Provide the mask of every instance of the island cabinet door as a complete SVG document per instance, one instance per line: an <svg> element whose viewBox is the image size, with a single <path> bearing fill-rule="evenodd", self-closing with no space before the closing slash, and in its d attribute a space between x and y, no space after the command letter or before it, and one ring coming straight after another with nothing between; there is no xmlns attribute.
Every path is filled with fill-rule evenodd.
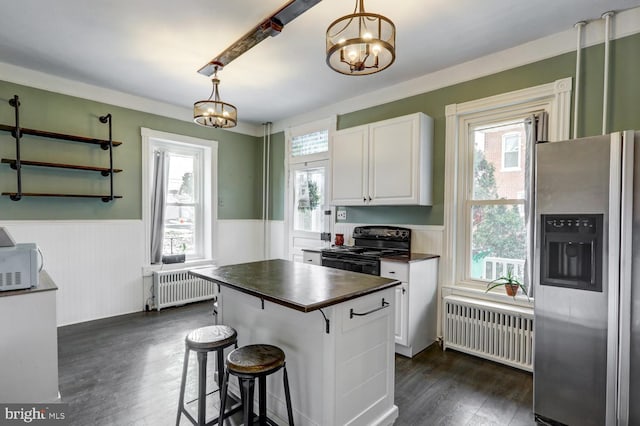
<svg viewBox="0 0 640 426"><path fill-rule="evenodd" d="M335 384L336 418L333 424L346 425L360 425L391 424L397 414L397 408L394 404L394 349L395 288L384 290L337 305L336 320L336 380Z"/></svg>

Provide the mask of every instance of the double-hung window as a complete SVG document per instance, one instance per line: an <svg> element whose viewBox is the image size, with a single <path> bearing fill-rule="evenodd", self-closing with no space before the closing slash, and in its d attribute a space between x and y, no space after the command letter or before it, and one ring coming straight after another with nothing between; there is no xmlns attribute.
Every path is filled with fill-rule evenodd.
<svg viewBox="0 0 640 426"><path fill-rule="evenodd" d="M143 162L143 219L145 226L146 254L147 264L160 262L162 256L184 254L187 262L213 260L213 237L216 215L216 204L212 202L216 196L215 170L217 161L217 142L161 132L142 128Z"/></svg>
<svg viewBox="0 0 640 426"><path fill-rule="evenodd" d="M533 177L535 138L533 131L537 117L548 118L548 140L569 139L569 111L571 88L571 79L563 79L552 83L474 101L447 106L445 194L445 227L442 281L444 285L484 291L488 282L511 272L519 278L530 288L533 254L533 222L534 208Z"/></svg>
<svg viewBox="0 0 640 426"><path fill-rule="evenodd" d="M526 246L527 230L525 222L525 174L519 166L519 159L521 152L526 156L528 147L520 145L520 141L525 139L525 117L518 117L506 122L481 122L470 127L467 139L473 159L473 168L471 173L467 174L467 192L463 202L461 231L468 234L469 245L466 249L468 258L467 271L468 278L472 280L492 280L504 275L510 270L520 279L524 279L524 267L526 256ZM505 152L505 144L510 150ZM512 173L518 169L520 173Z"/></svg>
<svg viewBox="0 0 640 426"><path fill-rule="evenodd" d="M202 231L204 219L203 190L203 149L194 147L165 145L157 147L156 155L165 155L167 162L167 189L166 193L162 255L183 254L192 258L204 258L203 236Z"/></svg>

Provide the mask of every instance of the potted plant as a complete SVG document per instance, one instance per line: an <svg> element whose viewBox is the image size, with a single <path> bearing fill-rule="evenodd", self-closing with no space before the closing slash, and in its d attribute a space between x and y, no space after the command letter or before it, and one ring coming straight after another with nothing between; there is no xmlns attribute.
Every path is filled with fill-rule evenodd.
<svg viewBox="0 0 640 426"><path fill-rule="evenodd" d="M505 275L497 278L487 284L487 288L485 292L488 292L495 288L500 286L504 286L507 294L515 299L517 292L520 287L528 298L527 292L526 288L513 273L511 268L508 268Z"/></svg>

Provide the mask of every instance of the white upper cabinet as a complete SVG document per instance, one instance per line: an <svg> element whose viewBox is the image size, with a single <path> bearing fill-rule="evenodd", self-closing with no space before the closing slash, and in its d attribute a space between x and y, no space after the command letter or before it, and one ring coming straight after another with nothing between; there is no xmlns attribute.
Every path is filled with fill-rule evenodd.
<svg viewBox="0 0 640 426"><path fill-rule="evenodd" d="M433 119L421 113L410 115L351 128L336 132L330 143L331 165L332 205L432 205L432 155Z"/></svg>
<svg viewBox="0 0 640 426"><path fill-rule="evenodd" d="M364 194L368 192L368 154L369 150L368 139L368 126L359 126L336 132L330 142L330 158L332 198L332 205L364 205L366 201Z"/></svg>

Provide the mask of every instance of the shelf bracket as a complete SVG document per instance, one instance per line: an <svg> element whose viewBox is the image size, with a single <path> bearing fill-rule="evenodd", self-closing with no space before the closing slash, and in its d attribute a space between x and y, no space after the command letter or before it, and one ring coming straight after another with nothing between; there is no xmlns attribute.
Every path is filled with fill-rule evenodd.
<svg viewBox="0 0 640 426"><path fill-rule="evenodd" d="M330 321L326 316L322 310L323 309L319 309L319 311L322 315L324 319L325 323L325 330L326 334L330 334Z"/></svg>
<svg viewBox="0 0 640 426"><path fill-rule="evenodd" d="M20 150L20 144L22 133L20 126L19 117L19 108L20 104L18 95L14 95L14 97L9 100L9 104L15 109L15 127L12 133L15 139L16 149L16 156L15 167L11 166L16 170L17 182L17 192L11 195L10 199L14 201L19 201L22 197L21 163Z"/></svg>
<svg viewBox="0 0 640 426"><path fill-rule="evenodd" d="M109 135L108 144L101 144L101 148L104 150L109 150L109 170L102 172L103 177L110 176L110 193L109 197L103 197L102 200L104 202L109 202L114 200L114 187L113 180L114 176L113 161L113 149L112 126L112 116L109 112L108 114L99 117L99 122L106 124L108 123Z"/></svg>

